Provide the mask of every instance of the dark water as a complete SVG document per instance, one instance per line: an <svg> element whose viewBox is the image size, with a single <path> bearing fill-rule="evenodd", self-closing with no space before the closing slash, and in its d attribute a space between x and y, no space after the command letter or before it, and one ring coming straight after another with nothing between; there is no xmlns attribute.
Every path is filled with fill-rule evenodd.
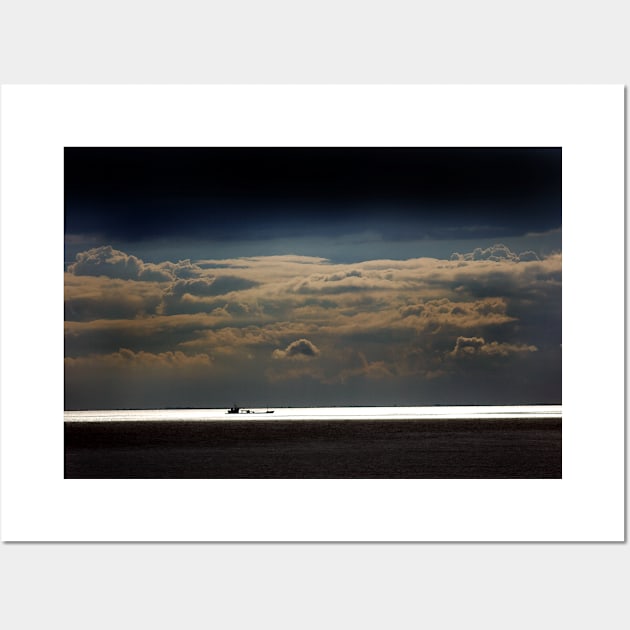
<svg viewBox="0 0 630 630"><path fill-rule="evenodd" d="M528 419L452 420L336 420L259 422L255 420L206 421L159 421L65 422L65 478L562 478L561 418L532 418Z"/></svg>

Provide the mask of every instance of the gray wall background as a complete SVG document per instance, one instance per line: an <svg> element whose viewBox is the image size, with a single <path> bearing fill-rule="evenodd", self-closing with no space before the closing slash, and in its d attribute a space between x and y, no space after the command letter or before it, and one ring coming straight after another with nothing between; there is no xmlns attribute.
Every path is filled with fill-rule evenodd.
<svg viewBox="0 0 630 630"><path fill-rule="evenodd" d="M623 628L628 623L627 592L630 554L627 544L596 544L234 545L74 544L0 545L0 620L6 628L265 628L528 628ZM444 2L236 0L220 2L111 0L107 2L4 0L0 15L0 82L5 83L617 83L630 84L628 2L450 0Z"/></svg>

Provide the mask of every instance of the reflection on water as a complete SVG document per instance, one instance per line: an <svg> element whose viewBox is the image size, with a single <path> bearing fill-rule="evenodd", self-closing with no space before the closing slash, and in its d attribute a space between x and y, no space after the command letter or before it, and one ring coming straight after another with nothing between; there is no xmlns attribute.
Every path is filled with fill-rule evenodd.
<svg viewBox="0 0 630 630"><path fill-rule="evenodd" d="M254 420L258 422L272 422L282 420L380 420L462 419L560 418L562 414L562 405L538 405L534 406L463 406L449 407L445 406L433 407L338 407L306 408L273 408L274 413L264 413L267 409L249 408L253 412L260 412L260 414L227 414L227 409L172 409L64 411L64 420L68 422L143 421L213 421Z"/></svg>

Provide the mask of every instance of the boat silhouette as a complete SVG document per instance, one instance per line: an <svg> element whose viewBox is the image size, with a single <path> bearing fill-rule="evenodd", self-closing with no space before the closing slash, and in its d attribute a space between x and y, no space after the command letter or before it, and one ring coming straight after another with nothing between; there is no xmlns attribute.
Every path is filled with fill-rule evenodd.
<svg viewBox="0 0 630 630"><path fill-rule="evenodd" d="M269 414L274 413L274 410L259 411L255 411L248 409L243 409L235 404L228 409L226 413L231 414Z"/></svg>

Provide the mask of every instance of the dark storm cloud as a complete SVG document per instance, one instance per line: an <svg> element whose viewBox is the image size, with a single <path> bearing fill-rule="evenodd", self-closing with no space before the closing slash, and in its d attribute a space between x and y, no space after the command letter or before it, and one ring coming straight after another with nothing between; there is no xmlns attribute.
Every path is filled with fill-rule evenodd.
<svg viewBox="0 0 630 630"><path fill-rule="evenodd" d="M65 148L66 234L97 234L111 242L161 238L202 238L226 241L305 235L347 234L373 229L389 240L416 238L496 238L558 228L561 223L561 148L101 148Z"/></svg>

